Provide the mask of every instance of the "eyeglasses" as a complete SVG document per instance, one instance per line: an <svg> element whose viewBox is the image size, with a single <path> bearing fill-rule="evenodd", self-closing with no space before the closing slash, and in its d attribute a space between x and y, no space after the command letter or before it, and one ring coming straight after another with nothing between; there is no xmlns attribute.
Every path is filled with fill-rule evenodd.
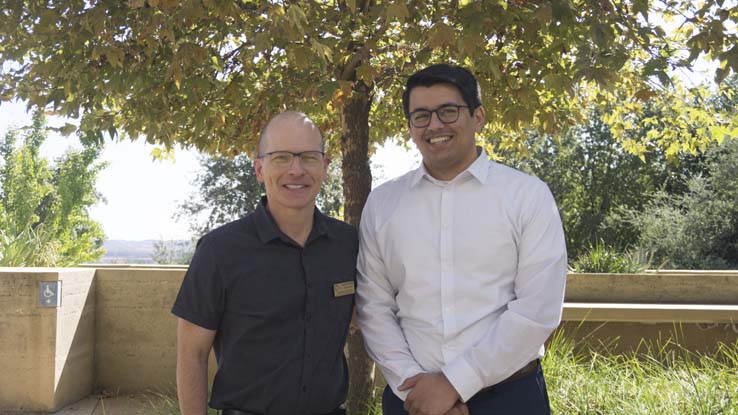
<svg viewBox="0 0 738 415"><path fill-rule="evenodd" d="M460 110L462 108L470 108L470 106L464 105L446 104L434 110L421 109L411 112L408 117L411 124L416 128L426 128L430 123L432 118L432 114L436 113L440 121L445 124L449 124L458 121Z"/></svg>
<svg viewBox="0 0 738 415"><path fill-rule="evenodd" d="M274 151L259 155L259 158L268 158L270 162L279 167L287 167L292 165L295 157L299 159L303 167L310 168L321 166L325 153L320 151L307 151L301 152L279 151Z"/></svg>

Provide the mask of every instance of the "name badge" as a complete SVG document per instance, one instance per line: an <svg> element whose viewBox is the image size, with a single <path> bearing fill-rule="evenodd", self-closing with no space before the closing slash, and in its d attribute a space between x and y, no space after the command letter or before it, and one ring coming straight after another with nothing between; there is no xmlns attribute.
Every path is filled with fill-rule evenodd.
<svg viewBox="0 0 738 415"><path fill-rule="evenodd" d="M338 297L355 294L355 285L354 281L345 281L347 282L336 283L333 285L334 297Z"/></svg>

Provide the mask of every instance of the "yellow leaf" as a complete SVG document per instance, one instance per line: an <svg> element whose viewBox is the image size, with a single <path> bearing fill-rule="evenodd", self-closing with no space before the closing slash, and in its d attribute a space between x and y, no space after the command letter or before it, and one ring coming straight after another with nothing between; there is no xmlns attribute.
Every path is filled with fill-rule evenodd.
<svg viewBox="0 0 738 415"><path fill-rule="evenodd" d="M340 108L343 102L344 98L344 92L339 88L334 91L332 95L331 100L336 108Z"/></svg>
<svg viewBox="0 0 738 415"><path fill-rule="evenodd" d="M183 79L183 75L179 66L175 66L172 71L172 75L175 83L176 88L179 90L181 85L181 80Z"/></svg>
<svg viewBox="0 0 738 415"><path fill-rule="evenodd" d="M174 154L174 150L164 148L156 147L151 150L152 160L166 160L175 161Z"/></svg>
<svg viewBox="0 0 738 415"><path fill-rule="evenodd" d="M438 48L454 44L455 33L453 29L449 26L441 22L434 25L430 32L430 35L428 41L428 45L432 48Z"/></svg>

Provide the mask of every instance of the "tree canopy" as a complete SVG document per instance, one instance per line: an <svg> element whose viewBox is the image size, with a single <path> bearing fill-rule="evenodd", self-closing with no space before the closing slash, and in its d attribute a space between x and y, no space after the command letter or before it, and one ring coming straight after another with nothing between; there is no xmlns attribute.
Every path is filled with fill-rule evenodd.
<svg viewBox="0 0 738 415"><path fill-rule="evenodd" d="M75 118L81 116L79 131L84 139L102 141L104 131L115 137L121 133L169 146L179 143L208 152L233 156L251 148L259 130L270 116L286 107L302 109L319 120L323 129L335 134L341 130L340 114L360 82L372 98L370 137L380 141L401 131L404 124L398 102L403 77L432 61L452 61L470 67L480 79L491 130L500 132L529 124L550 132L570 123L583 96L577 93L590 82L622 92L641 102L657 95L656 82L667 85L671 68L689 65L702 54L719 61L717 81L738 68L738 37L735 30L738 8L732 2L671 0L665 2L596 0L510 1L314 1L310 2L197 0L61 1L26 0L0 5L0 59L5 65L0 95L3 99L22 98L30 104ZM68 134L76 129L71 124L61 129Z"/></svg>

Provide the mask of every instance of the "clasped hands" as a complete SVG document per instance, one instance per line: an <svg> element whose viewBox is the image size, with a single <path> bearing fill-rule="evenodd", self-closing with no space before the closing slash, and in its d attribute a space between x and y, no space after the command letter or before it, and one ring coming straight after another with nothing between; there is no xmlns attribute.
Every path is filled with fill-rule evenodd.
<svg viewBox="0 0 738 415"><path fill-rule="evenodd" d="M470 415L467 406L459 400L460 396L443 373L421 373L406 379L398 388L401 391L411 390L405 399L404 408L412 415Z"/></svg>

